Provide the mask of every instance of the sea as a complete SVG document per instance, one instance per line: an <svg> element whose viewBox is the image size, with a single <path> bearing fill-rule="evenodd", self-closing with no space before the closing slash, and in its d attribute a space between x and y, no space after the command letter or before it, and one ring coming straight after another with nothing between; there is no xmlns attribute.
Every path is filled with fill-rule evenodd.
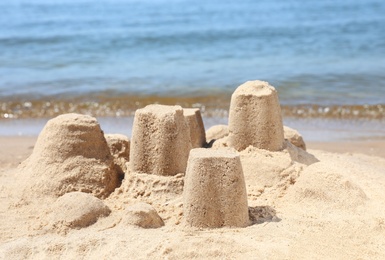
<svg viewBox="0 0 385 260"><path fill-rule="evenodd" d="M154 103L200 108L207 125L226 122L231 94L241 84L250 80L262 80L268 82L277 89L285 122L309 132L309 138L322 129L331 129L339 136L381 138L385 136L385 0L346 0L342 1L320 0L241 0L235 1L201 0L12 0L0 2L0 134L36 134L47 119L62 113L74 112L90 114L99 118L110 131L119 130L123 121L129 126L136 109ZM130 127L126 125L124 132L130 133ZM327 140L330 136L314 138Z"/></svg>

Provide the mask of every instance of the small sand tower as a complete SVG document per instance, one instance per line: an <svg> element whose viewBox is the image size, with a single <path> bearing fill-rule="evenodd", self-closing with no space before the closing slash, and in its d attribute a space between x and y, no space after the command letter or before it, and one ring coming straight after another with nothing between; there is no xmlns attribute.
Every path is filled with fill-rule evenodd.
<svg viewBox="0 0 385 260"><path fill-rule="evenodd" d="M135 172L140 172L144 173L168 176L180 173L185 172L189 153L191 147L190 130L184 116L182 107L178 106L149 105L144 108L136 111L134 120L131 143L130 154L130 169Z"/></svg>
<svg viewBox="0 0 385 260"><path fill-rule="evenodd" d="M217 228L226 226L229 227L244 227L249 224L249 220L247 198L246 188L240 158L233 149L226 149L214 150L210 149L198 148L190 151L184 186L184 213L186 224L195 227Z"/></svg>
<svg viewBox="0 0 385 260"><path fill-rule="evenodd" d="M113 163L113 159L111 155L105 138L99 124L95 118L89 116L77 114L64 114L48 121L39 136L32 154L27 160L22 163L20 167L31 173L28 185L34 192L34 194L41 194L59 197L67 192L78 191L89 193L102 198L108 196L118 185L118 176Z"/></svg>
<svg viewBox="0 0 385 260"><path fill-rule="evenodd" d="M190 135L192 146L192 148L200 148L204 146L206 142L205 131L203 122L201 114L199 109L197 108L184 108L184 115L186 119L190 129Z"/></svg>
<svg viewBox="0 0 385 260"><path fill-rule="evenodd" d="M278 151L283 148L284 138L283 126L280 106L276 90L266 82L260 81L248 81L238 87L232 96L231 100L229 116L229 145L239 151L243 150L251 145L258 148L273 151Z"/></svg>
<svg viewBox="0 0 385 260"><path fill-rule="evenodd" d="M125 172L129 169L127 169L127 164L129 161L130 145L130 141L128 137L124 135L120 134L104 134L105 138L107 142L110 152L113 157L116 168L117 171L120 177L121 180L122 178L123 180Z"/></svg>

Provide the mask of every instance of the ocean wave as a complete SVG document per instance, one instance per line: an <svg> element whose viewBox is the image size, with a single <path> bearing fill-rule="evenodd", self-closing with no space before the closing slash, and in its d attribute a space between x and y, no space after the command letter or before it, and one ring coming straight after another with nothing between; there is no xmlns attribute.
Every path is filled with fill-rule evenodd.
<svg viewBox="0 0 385 260"><path fill-rule="evenodd" d="M78 113L87 114L99 117L117 117L130 116L134 115L136 110L150 104L179 105L186 108L192 107L199 108L204 116L209 117L227 117L230 103L230 95L204 96L177 97L147 96L121 96L107 97L102 96L95 96L90 99L83 97L58 99L18 100L0 101L0 119L35 118L50 118L65 113ZM300 118L320 118L343 119L385 119L385 104L355 105L345 105L347 104L325 106L316 104L299 104L294 105L281 105L283 117Z"/></svg>

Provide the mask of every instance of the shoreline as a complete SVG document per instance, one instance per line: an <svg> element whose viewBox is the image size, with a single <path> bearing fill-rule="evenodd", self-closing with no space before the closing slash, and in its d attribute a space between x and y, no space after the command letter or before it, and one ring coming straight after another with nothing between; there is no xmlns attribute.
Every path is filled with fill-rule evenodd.
<svg viewBox="0 0 385 260"><path fill-rule="evenodd" d="M306 143L308 151L319 150L339 154L345 154L349 155L354 154L365 154L363 155L385 158L385 139L375 141L365 140L342 141L324 142L317 142L311 141ZM0 168L14 168L27 158L32 152L38 136L16 136L0 136Z"/></svg>
<svg viewBox="0 0 385 260"><path fill-rule="evenodd" d="M283 117L283 124L297 130L303 137L306 142L313 142L317 143L322 142L339 142L362 141L376 142L385 140L385 120L361 119L354 120L344 119L307 118L306 118ZM45 118L13 119L0 120L0 137L6 136L7 137L16 136L37 137L44 126L50 118ZM133 121L134 116L125 116L123 117L96 117L104 133L118 133L123 134L129 137L131 136ZM228 117L211 117L203 116L204 127L206 131L211 127L215 125L228 125Z"/></svg>
<svg viewBox="0 0 385 260"><path fill-rule="evenodd" d="M65 113L76 112L82 114L88 114L98 117L124 117L133 116L136 110L151 104L179 105L185 108L199 108L203 116L208 117L227 117L231 97L228 94L224 95L214 95L193 97L189 96L185 97L162 97L156 96L142 97L138 96L114 98L102 97L98 99L83 100L78 97L69 100L63 99L55 99L48 101L46 99L38 100L2 100L0 97L0 120L15 119L38 119L57 116ZM356 103L348 104L343 103L337 104L319 101L315 103L303 103L299 101L290 101L280 100L282 116L300 119L362 120L385 120L385 103L374 103L366 104Z"/></svg>

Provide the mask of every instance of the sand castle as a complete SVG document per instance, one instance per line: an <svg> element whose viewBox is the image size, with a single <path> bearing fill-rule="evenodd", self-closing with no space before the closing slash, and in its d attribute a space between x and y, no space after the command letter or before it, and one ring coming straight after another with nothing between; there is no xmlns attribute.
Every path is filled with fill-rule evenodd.
<svg viewBox="0 0 385 260"><path fill-rule="evenodd" d="M200 147L206 146L206 134L199 109L184 109L179 106L150 105L136 111L134 121L131 141L123 135L104 135L95 118L76 114L63 115L49 121L40 135L32 156L21 166L32 171L31 189L44 194L52 194L58 197L64 194L75 191L91 193L100 198L106 197L117 187L122 179L126 178L127 190L136 190L137 194L152 194L151 190L141 192L139 187L132 187L146 180L152 183L149 187L142 185L146 189L155 189L153 185L162 183L173 188L172 193L176 194L182 190L178 188L180 174L185 174L183 190L184 218L187 225L194 227L216 228L221 227L245 227L250 223L249 218L246 186L240 157L238 153L248 147L273 151L278 151L284 148L284 133L277 94L274 88L266 82L258 81L250 81L238 87L231 99L229 119L229 126L220 125L207 132L209 138L220 139L228 148L205 149ZM160 227L163 220L156 218L155 224L139 224L139 220L126 220L130 223L145 227ZM153 180L144 175L162 176L164 178L177 177L169 182L165 180ZM151 212L152 217L157 215L155 209L146 208L143 212ZM161 192L170 192L169 188L156 188ZM291 148L290 156L298 157ZM143 214L126 211L136 216Z"/></svg>
<svg viewBox="0 0 385 260"><path fill-rule="evenodd" d="M296 133L286 128L283 141L280 136L275 136L276 150L261 149L255 132L253 122L241 122L250 132L242 136L235 125L231 132L228 126L217 126L206 132L207 141L213 143L212 148L193 148L192 136L202 136L200 131L187 121L194 118L194 110L185 110L178 106L151 106L139 111L130 146L126 136L103 134L95 118L75 114L63 115L49 121L41 133L31 155L17 170L0 168L0 259L83 258L97 259L110 258L124 259L132 257L157 259L258 258L276 259L303 258L351 259L357 258L384 259L385 228L384 195L383 188L385 184L384 159L358 154L335 154L318 150L305 151L303 139ZM260 100L257 93L238 97L245 100L245 107L235 105L231 109L245 110L244 120L256 120L276 133L278 124L270 124L267 117L257 117L258 111L251 108L252 100ZM136 163L146 156L154 156L145 164L156 164L138 171L133 171L132 148L135 152ZM168 158L180 167L171 172L167 166ZM235 149L231 147L235 139L244 145ZM2 155L9 153L1 142ZM162 169L157 173L151 169ZM267 85L267 92L273 92Z"/></svg>

